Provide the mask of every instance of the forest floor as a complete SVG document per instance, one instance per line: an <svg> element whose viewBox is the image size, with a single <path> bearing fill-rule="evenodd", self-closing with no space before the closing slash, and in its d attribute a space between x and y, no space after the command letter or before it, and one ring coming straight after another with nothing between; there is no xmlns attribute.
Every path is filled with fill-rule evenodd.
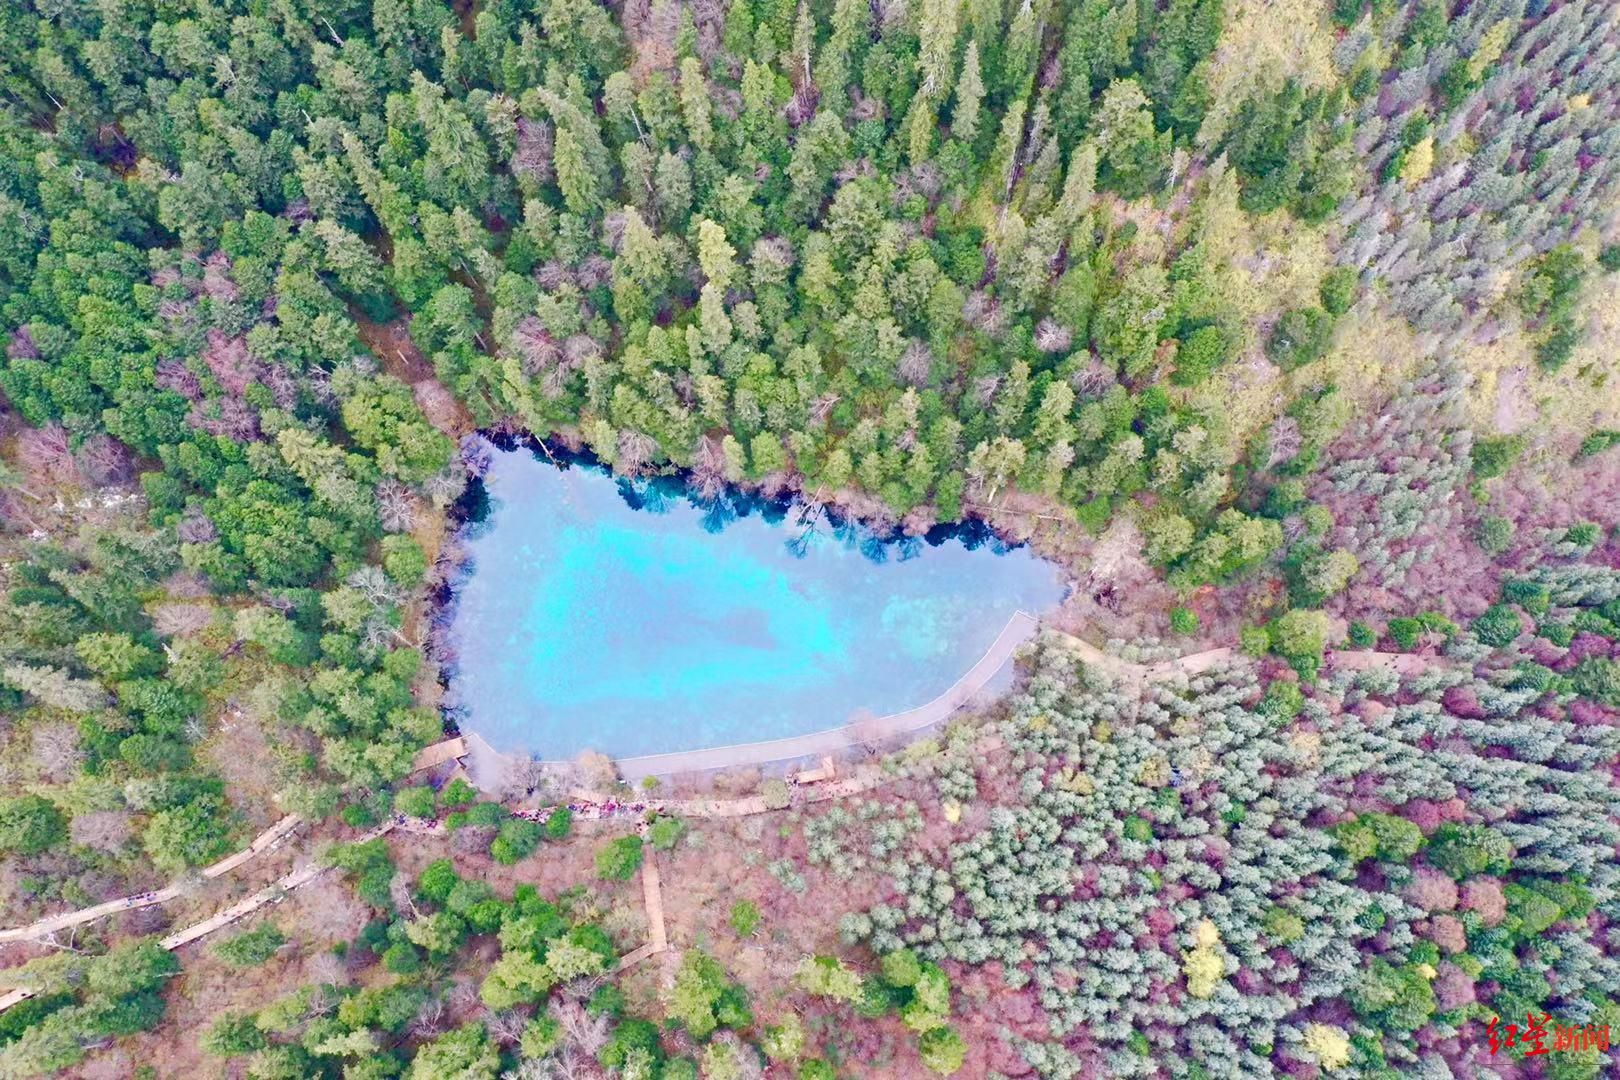
<svg viewBox="0 0 1620 1080"><path fill-rule="evenodd" d="M1137 683L1200 674L1239 655L1232 647L1217 647L1169 660L1146 664L1123 659L1071 634L1056 630L1082 662L1122 681ZM694 818L723 818L748 816L773 810L761 795L683 799L651 799L633 804L605 793L580 790L575 797L586 816L607 821L616 811L643 807L655 812ZM0 929L0 944L50 939L62 931L115 914L167 902L185 895L190 889L178 884L47 917L24 927ZM887 781L888 775L871 763L840 779L827 758L820 767L795 773L796 804L822 802L862 793ZM197 872L203 881L222 877L263 853L275 850L304 823L295 815L286 815L240 850ZM1327 652L1328 667L1361 670L1384 666L1405 675L1421 671L1437 658L1425 655L1348 649ZM458 735L422 749L413 761L412 772L428 771L462 758L469 752L468 740ZM379 836L402 824L412 834L434 834L443 830L435 824L409 822L402 818L372 831ZM987 753L999 749L1000 739L992 734L980 742ZM754 761L726 763L748 765Z"/></svg>
<svg viewBox="0 0 1620 1080"><path fill-rule="evenodd" d="M674 851L647 850L639 882L604 882L594 874L593 855L602 840L645 827L647 813L594 812L583 804L573 836L510 868L493 862L487 851L492 830L469 828L453 831L426 821L394 820L361 837L385 836L400 872L412 879L433 860L450 857L459 872L504 892L521 883L532 883L545 895L565 896L601 921L624 951L617 969L627 994L650 1009L666 991L682 950L699 947L716 956L753 995L760 1023L774 1023L787 1010L788 975L803 956L836 948L838 932L825 898L836 895L838 911L856 910L883 899L886 879L872 860L837 869L811 860L804 825L835 802L849 809L875 802L883 819L916 805L928 811L914 843L933 849L979 826L997 786L1017 783L997 736L990 732L974 747L990 786L955 822L944 817L926 781L898 777L870 759L839 770L816 769L825 779L793 787L790 807L773 809L759 796L647 800L646 806L687 819L692 831ZM169 935L163 944L188 952L172 993L173 1013L164 1024L85 1064L76 1075L90 1079L128 1075L134 1064L162 1061L160 1076L191 1074L210 1065L196 1046L196 1036L221 1009L253 1010L311 981L371 983L381 969L338 958L331 946L350 940L366 922L366 910L336 877L277 841L261 846L283 870L268 884ZM1008 992L989 968L960 974L972 1075L1017 1069L1001 1030L1037 1032L1041 1013L1027 994ZM852 1025L814 1004L802 1017L812 1035L835 1049L851 1077L901 1077L915 1061L908 1033L898 1022ZM188 947L233 924L257 916L300 930L268 964L245 972L231 970L209 951ZM1233 657L1231 649L1213 649L1157 664L1133 664L1073 637L1069 640L1081 659L1119 679L1138 682L1196 674ZM438 1023L448 1027L477 1013L477 981L494 951L470 964ZM1328 654L1330 666L1360 669L1387 664L1406 672L1434 663L1435 657L1352 651ZM744 937L731 924L737 902L750 901L766 916L761 928Z"/></svg>
<svg viewBox="0 0 1620 1080"><path fill-rule="evenodd" d="M653 812L691 819L743 818L788 808L770 806L762 795L684 799L652 799L633 804L606 794L580 791L575 798L583 819L612 827L616 820L644 820ZM26 926L0 930L0 944L32 942L59 944L59 935L90 922L179 899L194 891L194 883L172 885L51 916ZM1234 658L1235 650L1225 646L1154 664L1140 664L1112 655L1073 635L1062 635L1081 661L1123 681L1139 683L1165 678L1196 675ZM321 869L307 860L251 896L163 940L165 947L176 948L221 929L315 879ZM796 785L791 805L799 808L863 794L895 779L874 762L866 762L841 779L829 764L814 770L815 782ZM241 850L198 872L202 882L223 877L260 855L277 849L304 824L296 815L287 815ZM1359 670L1385 665L1405 675L1422 670L1435 659L1422 655L1361 650L1329 653L1329 666ZM634 952L636 960L667 948L661 890L655 862L649 858L644 879L645 916L652 931L647 944ZM416 771L439 767L467 752L467 742L458 736L422 750L413 765ZM398 817L359 837L362 842L398 829L412 836L443 836L443 825ZM1002 749L999 737L991 733L978 742L978 753L989 756ZM22 998L0 997L0 1011ZM635 962L627 955L620 968Z"/></svg>

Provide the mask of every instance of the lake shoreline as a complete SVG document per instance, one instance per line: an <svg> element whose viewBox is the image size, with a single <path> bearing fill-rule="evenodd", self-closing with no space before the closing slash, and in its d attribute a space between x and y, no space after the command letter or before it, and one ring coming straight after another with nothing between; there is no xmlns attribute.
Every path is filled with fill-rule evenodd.
<svg viewBox="0 0 1620 1080"><path fill-rule="evenodd" d="M834 526L858 527L886 543L910 537L936 546L951 538L982 542L988 538L1009 550L1027 546L1037 555L1072 570L1054 554L1044 552L1030 538L1015 536L982 513L969 509L958 522L933 521L933 506L917 508L899 520L873 497L851 489L839 489L819 501L804 490L802 474L786 473L759 480L745 479L725 484L725 493L749 496L756 509L777 508L784 512L818 505ZM599 469L622 481L676 480L695 499L694 470L668 464L625 478L567 431L544 439L528 431L514 432L479 430L473 436L504 452L526 449L561 466ZM451 506L451 525L456 529L467 523L468 492ZM469 493L476 482L481 487L482 474L469 467ZM926 516L927 528L908 528L907 520ZM467 446L463 442L463 464L467 464Z"/></svg>
<svg viewBox="0 0 1620 1080"><path fill-rule="evenodd" d="M890 515L861 515L859 504L827 498L812 503L795 477L791 483L748 481L729 485L715 498L703 499L690 471L668 467L632 479L619 475L588 450L563 436L543 440L531 432L482 431L463 439L461 455L469 480L461 495L444 512L448 537L428 596L429 654L434 661L441 700L439 709L447 736L478 734L487 741L489 733L474 731L470 702L460 700L464 687L457 686L463 657L457 655L457 637L451 634L464 589L476 569L467 540L493 510L486 480L493 452L525 452L564 471L577 468L614 479L625 504L638 512L646 508L637 501L643 491L659 501L648 485L656 485L668 501L683 500L693 508L719 507L719 532L735 521L756 517L771 525L780 525L796 515L800 521L829 530L877 564L888 560L886 552L896 546L909 553L958 541L967 551L987 546L999 556L1021 548L1053 566L1058 598L1044 610L1054 611L1066 601L1072 588L1068 567L1041 554L1040 546L1009 535L975 514L947 525L934 524L919 533L909 532ZM534 749L507 749L506 753L542 760ZM634 751L625 757L645 756L648 751ZM830 715L826 727L839 727Z"/></svg>

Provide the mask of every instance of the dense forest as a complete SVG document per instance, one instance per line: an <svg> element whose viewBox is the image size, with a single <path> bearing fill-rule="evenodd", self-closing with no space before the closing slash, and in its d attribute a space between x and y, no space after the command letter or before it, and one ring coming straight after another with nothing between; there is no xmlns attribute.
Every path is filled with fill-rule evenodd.
<svg viewBox="0 0 1620 1080"><path fill-rule="evenodd" d="M159 904L0 952L0 985L28 991L0 1012L0 1075L492 1078L975 1075L1241 1077L1598 1076L1615 1067L1596 1051L1489 1054L1485 1023L1548 1013L1565 1025L1620 1024L1620 802L1620 23L1606 0L31 0L13 0L0 23L0 900L5 927L174 883L197 915L241 897L201 871L293 814L328 873L299 901L326 916L272 919L185 952L159 943L178 915ZM487 460L486 436L526 433L594 457L626 480L678 474L717 506L745 491L794 496L888 531L975 518L1065 564L1079 582L1058 626L1132 662L1233 645L1212 671L1149 687L1083 662L1056 630L1027 658L1019 692L959 730L884 759L885 794L812 813L767 778L770 827L653 817L628 837L411 770L445 731L436 604L458 570L452 511ZM616 969L643 929L625 914L645 859L664 866L667 891L700 895L713 853L737 853L736 889L658 976ZM433 833L370 835L393 821L438 822Z"/></svg>

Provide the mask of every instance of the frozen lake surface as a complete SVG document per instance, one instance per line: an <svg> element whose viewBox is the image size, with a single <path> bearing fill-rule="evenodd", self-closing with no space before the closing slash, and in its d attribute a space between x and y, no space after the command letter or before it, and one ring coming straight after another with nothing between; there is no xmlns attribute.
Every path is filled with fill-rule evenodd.
<svg viewBox="0 0 1620 1080"><path fill-rule="evenodd" d="M623 757L767 740L840 726L866 712L881 715L921 705L943 692L978 660L1017 609L1038 614L1062 599L1061 570L1022 548L1008 550L982 530L937 530L926 539L892 540L818 516L810 527L801 522L803 508L739 495L700 504L675 480L626 483L589 464L554 465L526 448L497 452L484 481L488 502L465 531L473 569L458 588L451 637L457 659L451 685L463 730L478 733L499 749L561 760L588 748Z"/></svg>

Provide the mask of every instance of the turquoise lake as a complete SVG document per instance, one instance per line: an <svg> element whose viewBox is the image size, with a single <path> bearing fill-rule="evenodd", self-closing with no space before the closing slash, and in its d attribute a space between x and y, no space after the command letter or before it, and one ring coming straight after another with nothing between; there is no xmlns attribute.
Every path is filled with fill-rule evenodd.
<svg viewBox="0 0 1620 1080"><path fill-rule="evenodd" d="M802 524L803 507L739 496L699 504L674 479L628 483L593 465L565 461L562 468L526 448L496 452L483 481L486 501L463 532L472 565L456 590L449 640L454 654L449 696L462 731L479 733L498 749L563 760L588 749L624 757L771 739L839 726L866 712L881 715L921 705L945 691L982 656L1015 611L1039 613L1062 599L1061 570L1023 548L1007 549L983 531L936 531L925 539L889 540L818 515L809 528Z"/></svg>

